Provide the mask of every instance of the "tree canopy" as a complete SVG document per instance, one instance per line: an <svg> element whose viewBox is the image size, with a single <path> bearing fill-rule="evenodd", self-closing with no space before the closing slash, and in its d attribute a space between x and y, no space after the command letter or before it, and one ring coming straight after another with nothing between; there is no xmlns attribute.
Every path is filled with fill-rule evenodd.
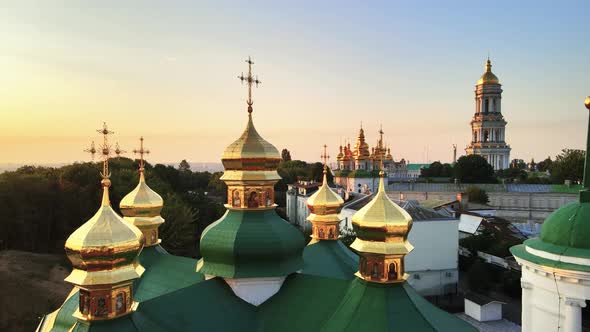
<svg viewBox="0 0 590 332"><path fill-rule="evenodd" d="M454 167L454 173L455 177L464 183L492 183L496 182L493 167L488 163L486 159L479 155L470 155L460 157Z"/></svg>
<svg viewBox="0 0 590 332"><path fill-rule="evenodd" d="M100 203L101 191L99 170L101 166L99 163L78 163L57 168L25 166L14 171L0 174L0 249L12 249L39 252L63 252L63 246L68 236L95 213ZM207 172L193 172L188 169L180 171L171 166L146 164L146 179L151 188L160 194L164 200L162 215L166 222L160 227L163 246L172 253L193 256L198 255L198 240L203 229L223 214L223 206L210 198L205 192L211 191L210 186L214 175ZM111 190L111 200L113 208L119 213L119 201L138 184L138 162L127 158L114 158L110 164L112 185ZM216 187L217 192L225 189Z"/></svg>
<svg viewBox="0 0 590 332"><path fill-rule="evenodd" d="M554 183L559 183L563 184L565 180L568 180L577 182L581 182L583 178L585 158L585 151L577 149L563 149L562 151L551 164L549 168L551 174L551 178Z"/></svg>

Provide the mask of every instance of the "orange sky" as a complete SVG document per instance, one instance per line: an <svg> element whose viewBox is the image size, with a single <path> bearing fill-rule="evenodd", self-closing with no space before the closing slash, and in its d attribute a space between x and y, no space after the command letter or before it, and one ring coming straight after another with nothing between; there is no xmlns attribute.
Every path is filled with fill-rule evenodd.
<svg viewBox="0 0 590 332"><path fill-rule="evenodd" d="M460 156L470 137L469 122L474 110L474 84L483 71L486 52L491 51L494 69L505 89L502 109L508 123L506 138L513 149L511 156L531 160L557 154L563 147L578 148L584 147L588 116L582 105L588 90L588 47L584 13L588 12L588 3L576 2L556 9L546 2L532 9L526 6L502 12L511 2L487 8L469 2L438 8L436 2L426 8L384 3L360 7L353 1L336 7L303 2L291 8L259 4L207 5L180 2L160 7L139 7L140 2L119 7L112 1L91 9L88 3L71 7L25 2L8 3L0 12L0 109L3 115L0 124L0 162L47 163L89 160L82 149L98 137L95 131L106 120L123 149L131 150L138 145L137 137L144 135L153 162L177 162L183 158L195 162L218 162L223 149L240 135L246 123L245 89L235 77L248 68L243 61L250 54L263 85L254 92L255 106L254 121L259 132L279 149L288 148L295 159L319 160L322 144L327 143L335 157L337 146L346 138L354 141L362 120L369 144L374 145L381 122L395 159L405 158L413 162L452 160L452 144L458 144ZM495 29L473 29L483 14L497 16Z"/></svg>

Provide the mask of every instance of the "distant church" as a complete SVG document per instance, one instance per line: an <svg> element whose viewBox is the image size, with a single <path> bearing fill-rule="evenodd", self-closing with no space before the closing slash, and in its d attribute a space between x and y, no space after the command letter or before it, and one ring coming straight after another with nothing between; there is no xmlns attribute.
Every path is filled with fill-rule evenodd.
<svg viewBox="0 0 590 332"><path fill-rule="evenodd" d="M496 170L509 168L510 160L510 146L506 143L505 136L505 128L507 123L504 118L501 112L501 95L503 91L496 75L491 72L491 62L488 57L485 67L485 72L476 83L475 98L476 103L475 112L471 122L472 134L472 138L470 143L465 150L468 155L475 154L483 156L493 167Z"/></svg>

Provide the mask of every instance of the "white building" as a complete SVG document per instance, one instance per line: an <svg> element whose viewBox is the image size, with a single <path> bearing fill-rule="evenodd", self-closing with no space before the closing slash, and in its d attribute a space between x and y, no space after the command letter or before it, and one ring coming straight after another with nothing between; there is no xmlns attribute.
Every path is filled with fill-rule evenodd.
<svg viewBox="0 0 590 332"><path fill-rule="evenodd" d="M468 293L465 297L464 302L465 314L480 322L495 321L502 320L502 308L503 302L497 301L482 295L478 294Z"/></svg>
<svg viewBox="0 0 590 332"><path fill-rule="evenodd" d="M498 78L491 71L492 64L488 58L485 68L485 72L477 82L475 93L475 113L472 119L471 124L472 133L471 142L465 150L468 155L475 154L480 155L486 159L491 166L496 170L509 168L510 160L510 147L505 140L505 128L507 123L504 118L501 111L502 88Z"/></svg>

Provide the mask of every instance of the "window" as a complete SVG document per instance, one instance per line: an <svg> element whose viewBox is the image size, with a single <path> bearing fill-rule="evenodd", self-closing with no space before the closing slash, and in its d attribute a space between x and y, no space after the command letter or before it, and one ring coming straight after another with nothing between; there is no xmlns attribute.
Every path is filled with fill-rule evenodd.
<svg viewBox="0 0 590 332"><path fill-rule="evenodd" d="M485 99L484 106L484 113L488 113L489 111L489 99Z"/></svg>

